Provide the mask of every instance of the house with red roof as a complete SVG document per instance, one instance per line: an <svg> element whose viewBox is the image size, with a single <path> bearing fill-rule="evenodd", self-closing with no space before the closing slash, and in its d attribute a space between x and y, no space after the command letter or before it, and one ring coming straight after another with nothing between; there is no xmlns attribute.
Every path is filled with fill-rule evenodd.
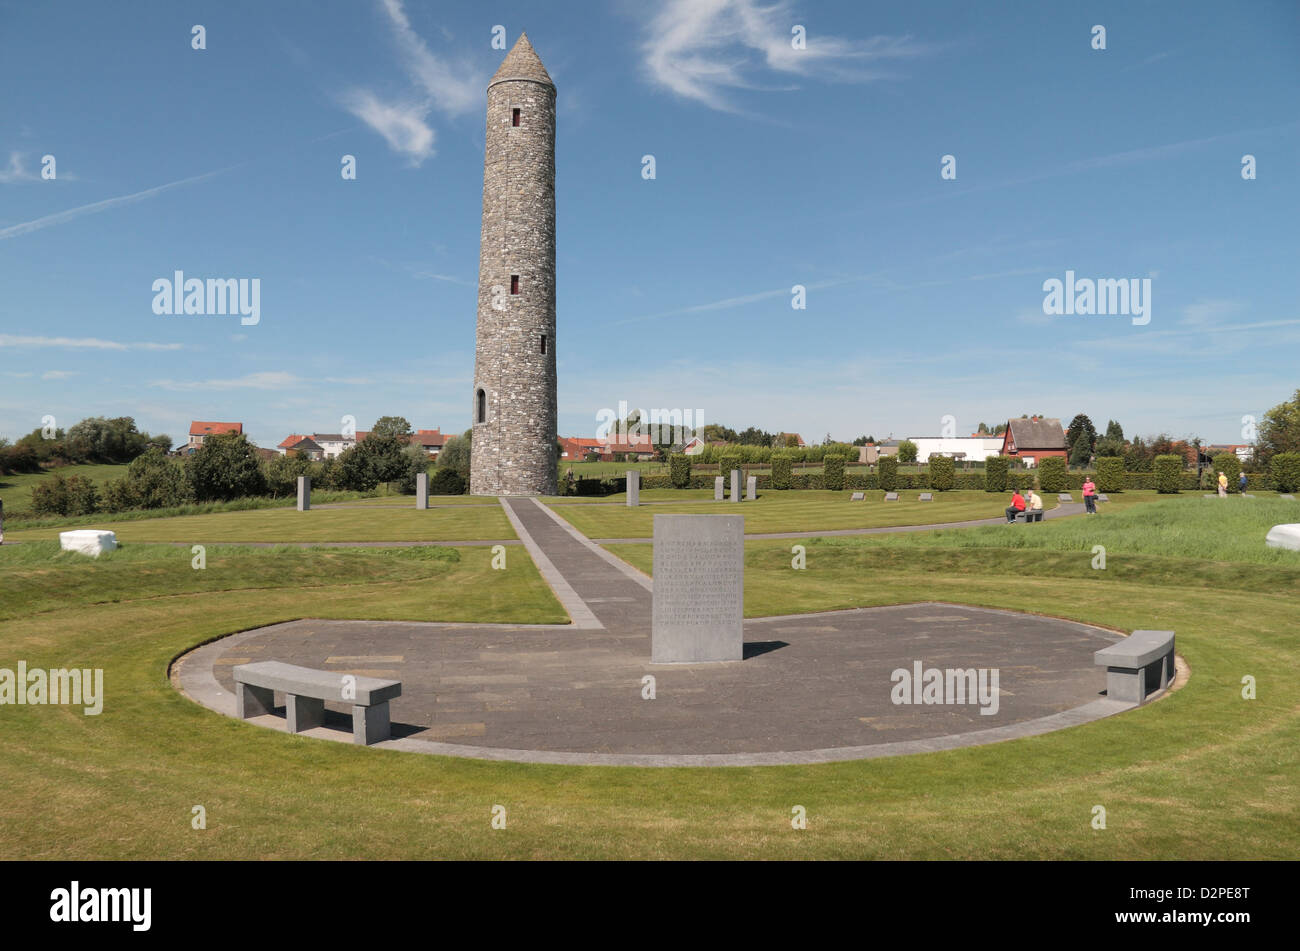
<svg viewBox="0 0 1300 951"><path fill-rule="evenodd" d="M1039 459L1050 456L1068 457L1065 432L1059 418L1035 417L1009 419L1000 454L1023 460L1027 466L1033 466Z"/></svg>
<svg viewBox="0 0 1300 951"><path fill-rule="evenodd" d="M187 444L180 450L184 454L191 454L201 447L208 436L232 433L237 434L243 434L243 422L228 422L192 421L189 432L189 438Z"/></svg>

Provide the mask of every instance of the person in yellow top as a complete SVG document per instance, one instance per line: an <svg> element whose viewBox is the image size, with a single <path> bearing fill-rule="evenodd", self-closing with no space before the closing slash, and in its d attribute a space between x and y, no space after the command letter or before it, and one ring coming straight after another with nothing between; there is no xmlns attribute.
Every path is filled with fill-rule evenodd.
<svg viewBox="0 0 1300 951"><path fill-rule="evenodd" d="M1223 471L1218 472L1218 496L1226 498L1227 495L1228 479Z"/></svg>

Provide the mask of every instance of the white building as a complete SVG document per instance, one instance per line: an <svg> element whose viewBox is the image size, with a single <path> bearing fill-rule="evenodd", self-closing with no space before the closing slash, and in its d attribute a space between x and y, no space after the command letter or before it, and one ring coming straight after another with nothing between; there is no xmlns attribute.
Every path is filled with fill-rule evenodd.
<svg viewBox="0 0 1300 951"><path fill-rule="evenodd" d="M973 437L907 437L911 441L917 445L917 462L927 462L931 456L951 456L959 462L984 462L988 457L998 455L1002 450L1003 436Z"/></svg>

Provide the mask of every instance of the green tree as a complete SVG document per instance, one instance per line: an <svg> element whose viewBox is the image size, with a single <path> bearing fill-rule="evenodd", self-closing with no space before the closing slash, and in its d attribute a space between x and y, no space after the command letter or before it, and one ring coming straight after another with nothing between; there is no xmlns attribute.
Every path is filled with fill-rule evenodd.
<svg viewBox="0 0 1300 951"><path fill-rule="evenodd" d="M721 441L729 443L734 443L738 442L738 435L734 430L718 424L706 424L703 428L699 438L706 442Z"/></svg>
<svg viewBox="0 0 1300 951"><path fill-rule="evenodd" d="M1116 420L1109 420L1106 427L1105 438L1112 440L1117 440L1122 443L1124 440L1124 433L1121 425Z"/></svg>
<svg viewBox="0 0 1300 951"><path fill-rule="evenodd" d="M371 438L367 439L344 450L337 458L336 478L339 487L353 491L366 492L373 490L380 481L371 463L371 458L365 453L361 452L361 446Z"/></svg>
<svg viewBox="0 0 1300 951"><path fill-rule="evenodd" d="M1066 431L1066 444L1069 451L1071 464L1074 464L1075 450L1075 445L1081 437L1085 437L1086 447L1086 454L1085 459L1092 454L1097 438L1096 430L1091 420L1087 415L1080 413L1073 418Z"/></svg>
<svg viewBox="0 0 1300 951"><path fill-rule="evenodd" d="M466 430L461 437L452 436L447 439L437 458L437 465L439 469L446 469L456 472L467 483L469 479L470 471L472 436L472 430Z"/></svg>
<svg viewBox="0 0 1300 951"><path fill-rule="evenodd" d="M898 460L903 463L915 463L917 459L918 449L917 445L913 442L909 440L904 440L899 444L898 451Z"/></svg>
<svg viewBox="0 0 1300 951"><path fill-rule="evenodd" d="M1268 411L1259 425L1255 450L1256 459L1263 466L1270 465L1272 457L1279 453L1289 453L1300 452L1300 390L1298 388L1291 401L1281 403Z"/></svg>
<svg viewBox="0 0 1300 951"><path fill-rule="evenodd" d="M125 478L125 488L133 503L131 507L151 509L183 505L190 500L190 490L182 465L167 456L160 450L154 447L136 457L128 466Z"/></svg>
<svg viewBox="0 0 1300 951"><path fill-rule="evenodd" d="M376 420L370 435L393 436L405 441L404 437L409 436L412 432L411 424L402 416L383 416Z"/></svg>
<svg viewBox="0 0 1300 951"><path fill-rule="evenodd" d="M208 436L201 447L185 460L185 473L190 492L197 502L218 501L263 495L266 488L265 475L254 447L243 434L228 433Z"/></svg>
<svg viewBox="0 0 1300 951"><path fill-rule="evenodd" d="M873 436L866 435L862 435L853 440L852 445L859 447L874 443L875 441Z"/></svg>

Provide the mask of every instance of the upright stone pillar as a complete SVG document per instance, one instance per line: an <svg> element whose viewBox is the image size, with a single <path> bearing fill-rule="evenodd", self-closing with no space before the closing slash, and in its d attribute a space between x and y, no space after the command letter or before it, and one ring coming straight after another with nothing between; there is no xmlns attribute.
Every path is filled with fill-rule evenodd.
<svg viewBox="0 0 1300 951"><path fill-rule="evenodd" d="M715 477L714 490L714 501L722 501L724 498L724 480L722 476Z"/></svg>
<svg viewBox="0 0 1300 951"><path fill-rule="evenodd" d="M743 515L654 515L654 586L652 600L652 663L694 663L743 660Z"/></svg>
<svg viewBox="0 0 1300 951"><path fill-rule="evenodd" d="M746 480L746 501L752 501L756 500L756 476L748 476Z"/></svg>
<svg viewBox="0 0 1300 951"><path fill-rule="evenodd" d="M627 470L627 506L631 507L635 507L639 506L639 493L640 475L639 470Z"/></svg>
<svg viewBox="0 0 1300 951"><path fill-rule="evenodd" d="M299 476L297 479L297 511L306 511L310 509L310 500L311 486L310 477L306 476Z"/></svg>
<svg viewBox="0 0 1300 951"><path fill-rule="evenodd" d="M730 500L734 502L741 502L740 483L741 473L739 469L732 469L730 479Z"/></svg>
<svg viewBox="0 0 1300 951"><path fill-rule="evenodd" d="M427 470L416 474L416 508L422 510L428 509L429 505L428 500L428 475Z"/></svg>

